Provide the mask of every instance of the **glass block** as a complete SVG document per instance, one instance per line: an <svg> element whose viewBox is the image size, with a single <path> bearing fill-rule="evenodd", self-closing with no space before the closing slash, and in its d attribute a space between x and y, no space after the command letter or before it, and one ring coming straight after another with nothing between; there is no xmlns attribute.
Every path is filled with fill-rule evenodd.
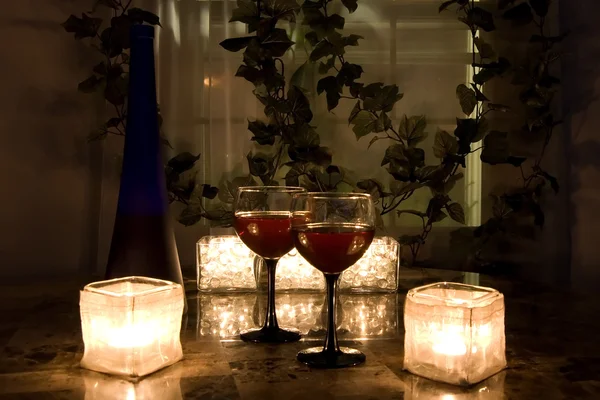
<svg viewBox="0 0 600 400"><path fill-rule="evenodd" d="M240 332L254 328L260 325L255 308L257 294L241 294L236 294L219 296L213 295L198 295L197 334L198 339L202 337L215 337L223 340L238 339Z"/></svg>
<svg viewBox="0 0 600 400"><path fill-rule="evenodd" d="M443 282L424 286L410 290L407 295L404 312L405 336L405 345L404 368L415 374L431 379L457 385L468 386L481 381L497 373L506 367L504 318L504 296L495 289L469 285Z"/></svg>
<svg viewBox="0 0 600 400"><path fill-rule="evenodd" d="M354 265L342 273L339 284L340 290L346 292L362 292L366 293L381 292L396 292L398 288L400 244L394 239L390 237L378 237L373 240L371 245L362 258Z"/></svg>
<svg viewBox="0 0 600 400"><path fill-rule="evenodd" d="M197 286L199 291L204 292L250 292L255 291L257 287L254 269L255 254L235 235L225 235L221 236L205 236L197 242Z"/></svg>
<svg viewBox="0 0 600 400"><path fill-rule="evenodd" d="M315 268L299 254L295 248L278 261L275 283L277 291L308 291L325 292L325 281L323 273ZM261 288L266 289L266 270L263 274L261 271Z"/></svg>
<svg viewBox="0 0 600 400"><path fill-rule="evenodd" d="M182 349L180 341L180 332L184 302L182 286L172 282L142 277L127 277L88 284L80 293L80 309L83 339L85 347L81 367L100 372L131 377L142 377L178 361L182 358Z"/></svg>
<svg viewBox="0 0 600 400"><path fill-rule="evenodd" d="M257 256L235 235L205 236L197 244L197 289L202 292L252 292L257 289L266 290L266 272L264 262ZM358 262L343 273L340 278L340 290L344 292L374 293L379 292L396 292L398 287L399 251L400 247L397 241L390 237L375 238L365 254ZM276 291L302 291L325 292L325 280L323 274L311 265L294 249L279 260L276 276Z"/></svg>
<svg viewBox="0 0 600 400"><path fill-rule="evenodd" d="M367 294L361 295L353 294L343 295L339 295L339 304L342 308L338 310L338 335L341 340L347 339L362 340L390 338L394 338L398 336L398 299L396 294Z"/></svg>

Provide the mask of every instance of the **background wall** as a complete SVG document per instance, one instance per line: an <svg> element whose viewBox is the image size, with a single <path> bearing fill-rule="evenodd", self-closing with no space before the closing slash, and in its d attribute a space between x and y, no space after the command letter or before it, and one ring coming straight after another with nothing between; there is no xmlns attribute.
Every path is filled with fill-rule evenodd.
<svg viewBox="0 0 600 400"><path fill-rule="evenodd" d="M21 0L3 3L0 18L0 81L0 131L3 141L0 151L0 181L3 189L0 201L0 277L34 277L102 271L106 262L118 187L118 156L122 143L118 138L102 143L88 144L85 136L102 121L103 103L76 91L77 83L86 78L95 61L94 53L82 43L74 40L59 26L69 14L91 9L94 0ZM563 62L564 108L567 113L562 142L558 141L548 162L556 167L569 208L559 224L549 223L544 240L534 254L540 255L548 269L535 272L542 280L556 281L570 279L578 289L594 289L600 281L600 254L597 243L600 232L597 210L600 198L600 130L600 104L597 99L600 88L600 28L592 17L600 14L600 4L595 0L578 0L576 8L570 0L561 0L561 28L575 31L569 40L569 55ZM243 87L244 96L229 98L225 86L240 82L221 79L240 62L234 54L231 60L217 47L220 39L238 32L226 24L225 10L220 8L203 14L208 2L159 0L139 0L140 4L161 12L164 27L159 38L159 92L166 117L167 131L178 150L203 151L204 178L215 185L224 171L250 149L237 147L241 136L246 144L245 115L256 115L258 111L244 102L240 105L231 103L245 98L250 91ZM399 114L423 112L433 116L431 124L444 126L457 110L439 107L430 100L456 107L452 89L462 77L462 27L425 11L435 2L424 0L418 9L407 0L404 9L400 5L394 41L387 27L370 24L349 25L383 47L365 50L390 54L381 58L381 71L368 64L372 77L399 83L408 96L399 105ZM200 224L191 228L176 227L182 264L194 263L194 242L209 231L208 226ZM435 74L434 87L449 80L441 98L416 85L419 79L428 82L427 74ZM441 59L448 63L446 80L432 70ZM571 256L559 269L550 267L557 253ZM363 64L374 55L356 53L356 58ZM449 29L444 41L438 41L440 33L435 29ZM559 197L551 207L564 210L563 200ZM390 52L383 43L397 43L397 52ZM362 151L362 143L351 142L352 149ZM419 14L414 20L404 20L409 12ZM228 117L217 114L227 111L241 114ZM374 148L375 158L385 149ZM391 58L398 66L397 70L390 67ZM223 147L229 157L221 157ZM337 124L332 118L326 123Z"/></svg>
<svg viewBox="0 0 600 400"><path fill-rule="evenodd" d="M600 226L598 222L600 217L600 104L600 27L597 16L600 15L600 3L596 0L579 0L575 2L567 0L561 0L561 19L563 30L569 29L573 32L567 42L568 55L563 61L563 104L566 115L565 136L567 143L565 151L570 162L570 175L565 184L570 193L571 259L571 279L574 286L578 288L597 292L600 281Z"/></svg>
<svg viewBox="0 0 600 400"><path fill-rule="evenodd" d="M86 78L93 59L89 49L69 37L59 24L70 14L90 7L92 2L80 0L20 0L16 1L3 1L0 16L0 83L0 134L3 142L0 148L0 181L2 185L0 200L0 277L13 276L26 277L76 273L87 269L94 264L96 242L93 227L98 214L97 199L91 165L97 152L95 147L86 144L86 135L96 123L96 108L91 98L76 92L77 83Z"/></svg>

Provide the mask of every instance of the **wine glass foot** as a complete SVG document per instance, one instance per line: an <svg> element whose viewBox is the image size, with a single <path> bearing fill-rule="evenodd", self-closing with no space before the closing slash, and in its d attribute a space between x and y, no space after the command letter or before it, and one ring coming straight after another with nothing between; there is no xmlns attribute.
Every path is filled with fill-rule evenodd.
<svg viewBox="0 0 600 400"><path fill-rule="evenodd" d="M366 359L366 356L358 350L346 347L340 347L340 351L331 353L323 351L323 347L313 347L300 351L297 355L297 360L313 368L342 368L354 366L364 363Z"/></svg>
<svg viewBox="0 0 600 400"><path fill-rule="evenodd" d="M240 334L241 339L244 341L256 343L285 343L299 341L301 338L299 331L293 330L286 330L279 328L269 328L263 327L263 328L245 331Z"/></svg>

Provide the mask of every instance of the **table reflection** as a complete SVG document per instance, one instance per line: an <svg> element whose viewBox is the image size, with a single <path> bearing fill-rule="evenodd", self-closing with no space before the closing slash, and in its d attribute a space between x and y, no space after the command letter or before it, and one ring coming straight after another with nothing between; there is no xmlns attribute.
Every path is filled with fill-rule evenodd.
<svg viewBox="0 0 600 400"><path fill-rule="evenodd" d="M85 387L85 400L151 400L155 399L168 400L181 400L183 398L180 386L180 369L171 367L148 376L137 382L132 382L112 376L96 373L89 371L84 371L83 376Z"/></svg>
<svg viewBox="0 0 600 400"><path fill-rule="evenodd" d="M402 375L401 378L406 384L407 388L403 398L406 400L498 400L505 398L504 390L505 372L501 372L472 387L465 388L446 384L433 381L407 373Z"/></svg>
<svg viewBox="0 0 600 400"><path fill-rule="evenodd" d="M218 338L222 340L237 340L241 331L261 326L265 315L267 298L262 294L243 294L217 295L201 294L197 296L196 338ZM367 295L343 294L338 297L338 336L347 340L364 339L392 338L398 336L398 302L396 294L371 294ZM321 339L325 332L327 309L324 293L279 293L276 298L276 306L278 321L281 326L298 329L306 339Z"/></svg>

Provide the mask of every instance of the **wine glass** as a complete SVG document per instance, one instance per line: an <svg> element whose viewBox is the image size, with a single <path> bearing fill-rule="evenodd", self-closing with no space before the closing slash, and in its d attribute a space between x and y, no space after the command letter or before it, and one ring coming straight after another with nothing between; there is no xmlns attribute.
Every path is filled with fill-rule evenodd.
<svg viewBox="0 0 600 400"><path fill-rule="evenodd" d="M262 328L241 332L241 338L246 341L265 343L279 343L290 342L299 340L301 336L298 331L281 329L278 325L275 306L275 273L278 260L294 248L291 232L291 216L290 207L293 194L304 192L304 188L281 186L258 186L254 187L242 187L238 189L234 205L234 227L239 237L253 252L262 257L266 265L268 277L268 297L266 317Z"/></svg>
<svg viewBox="0 0 600 400"><path fill-rule="evenodd" d="M336 331L336 292L338 279L341 273L359 260L371 244L375 231L375 208L370 195L355 193L298 193L293 196L292 205L292 237L297 250L310 264L324 273L327 285L328 322L326 339L323 347L308 348L298 353L297 357L299 361L316 368L342 368L362 364L367 357L358 350L339 346Z"/></svg>

